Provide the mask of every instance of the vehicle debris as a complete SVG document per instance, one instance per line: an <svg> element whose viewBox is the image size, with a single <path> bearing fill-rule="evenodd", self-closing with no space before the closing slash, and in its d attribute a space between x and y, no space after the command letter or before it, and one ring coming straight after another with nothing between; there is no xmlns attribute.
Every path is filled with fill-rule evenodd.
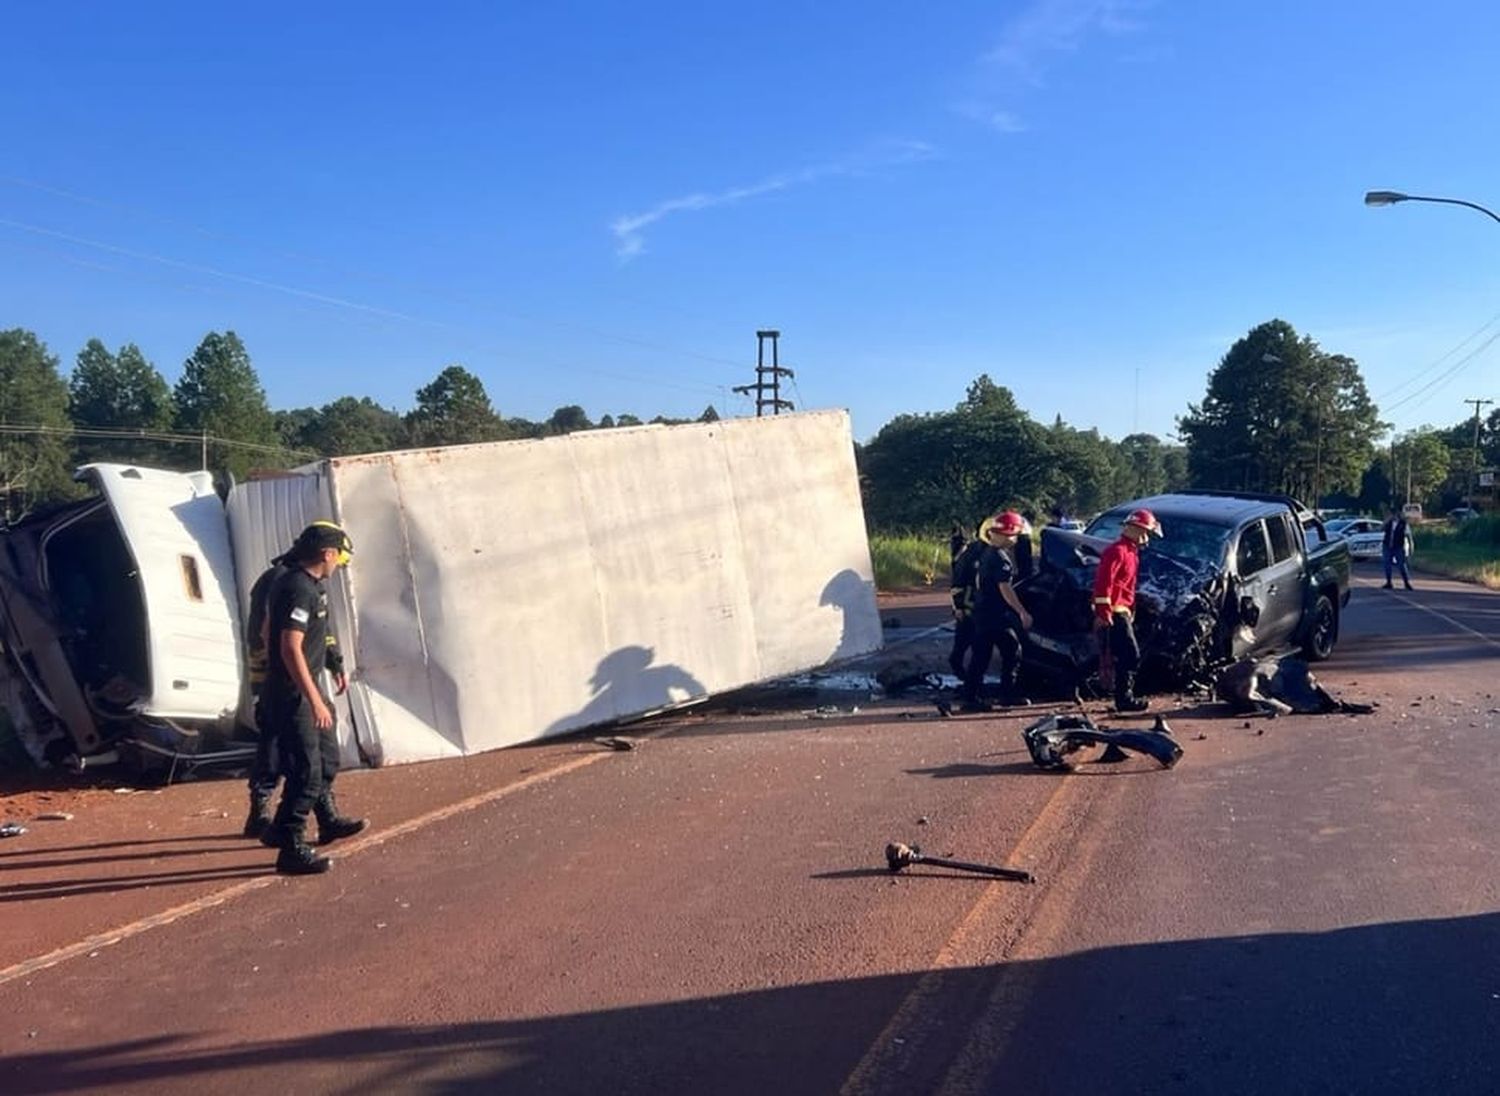
<svg viewBox="0 0 1500 1096"><path fill-rule="evenodd" d="M618 736L609 736L593 740L598 744L612 751L624 752L633 751L636 747L636 743L630 739Z"/></svg>
<svg viewBox="0 0 1500 1096"><path fill-rule="evenodd" d="M933 866L973 872L1024 883L1035 883L1034 876L1028 871L927 856L922 853L919 846L909 846L903 843L893 842L886 845L885 854L889 871L895 873L912 864L923 863Z"/></svg>
<svg viewBox="0 0 1500 1096"><path fill-rule="evenodd" d="M0 825L0 838L4 838L17 837L25 834L27 831L26 827L14 822L7 822Z"/></svg>
<svg viewBox="0 0 1500 1096"><path fill-rule="evenodd" d="M1103 745L1146 754L1154 759L1165 769L1171 769L1183 755L1183 749L1172 736L1170 727L1160 715L1151 730L1112 730L1096 726L1087 715L1064 713L1045 717L1023 729L1022 736L1034 763L1043 770L1060 771L1072 768L1064 758L1080 749L1094 745Z"/></svg>
<svg viewBox="0 0 1500 1096"><path fill-rule="evenodd" d="M1218 699L1230 705L1236 714L1257 713L1270 717L1288 714L1323 714L1333 712L1371 714L1376 705L1339 700L1320 684L1308 663L1298 658L1287 656L1278 659L1242 660L1223 669L1215 678L1214 693Z"/></svg>
<svg viewBox="0 0 1500 1096"><path fill-rule="evenodd" d="M46 812L36 815L34 821L70 821L74 819L74 814L67 812L55 811L53 812Z"/></svg>

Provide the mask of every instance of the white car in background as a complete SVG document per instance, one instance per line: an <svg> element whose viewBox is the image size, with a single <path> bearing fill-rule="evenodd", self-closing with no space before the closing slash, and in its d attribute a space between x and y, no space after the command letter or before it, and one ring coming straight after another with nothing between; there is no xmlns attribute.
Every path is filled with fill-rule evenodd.
<svg viewBox="0 0 1500 1096"><path fill-rule="evenodd" d="M1345 540L1353 557L1359 559L1378 559L1382 558L1383 524L1378 518L1340 518L1328 521L1325 526L1329 534ZM1413 542L1408 528L1406 539L1407 558L1411 558L1413 551Z"/></svg>

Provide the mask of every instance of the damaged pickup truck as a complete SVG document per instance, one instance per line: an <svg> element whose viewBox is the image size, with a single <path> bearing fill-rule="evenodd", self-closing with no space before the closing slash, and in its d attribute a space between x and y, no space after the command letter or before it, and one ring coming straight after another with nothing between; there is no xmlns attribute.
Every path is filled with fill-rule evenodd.
<svg viewBox="0 0 1500 1096"><path fill-rule="evenodd" d="M1299 649L1310 662L1330 658L1338 638L1341 613L1349 598L1350 556L1346 542L1329 535L1319 519L1296 500L1282 495L1187 491L1128 501L1096 517L1082 533L1044 528L1036 571L1015 587L1034 618L1026 653L1028 676L1048 678L1070 688L1086 684L1097 667L1098 645L1092 631L1091 588L1102 550L1118 537L1127 513L1144 506L1160 519L1165 533L1141 552L1136 605L1136 630L1142 649L1141 681L1151 688L1209 683L1216 668L1234 660Z"/></svg>

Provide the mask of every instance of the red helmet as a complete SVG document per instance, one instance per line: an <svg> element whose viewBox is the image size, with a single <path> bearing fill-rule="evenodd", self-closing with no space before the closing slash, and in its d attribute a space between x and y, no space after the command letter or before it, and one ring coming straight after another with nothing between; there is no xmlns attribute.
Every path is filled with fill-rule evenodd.
<svg viewBox="0 0 1500 1096"><path fill-rule="evenodd" d="M1133 511L1126 517L1124 525L1135 525L1158 537L1163 535L1160 524L1150 509L1141 508Z"/></svg>
<svg viewBox="0 0 1500 1096"><path fill-rule="evenodd" d="M1025 527L1025 520L1017 511L1008 510L998 514L993 518L992 529L999 534L1014 536L1020 535Z"/></svg>

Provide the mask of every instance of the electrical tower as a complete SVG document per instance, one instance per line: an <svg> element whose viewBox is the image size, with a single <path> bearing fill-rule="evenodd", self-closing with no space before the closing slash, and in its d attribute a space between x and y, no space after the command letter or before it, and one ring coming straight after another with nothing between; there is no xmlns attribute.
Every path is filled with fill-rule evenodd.
<svg viewBox="0 0 1500 1096"><path fill-rule="evenodd" d="M757 342L756 383L732 387L735 393L747 395L754 393L757 417L763 417L768 407L772 414L779 414L782 409L794 410L793 402L780 398L780 378L784 376L790 378L795 377L792 369L779 366L778 343L780 332L776 330L757 330ZM766 342L770 341L771 361L769 365L765 361Z"/></svg>

